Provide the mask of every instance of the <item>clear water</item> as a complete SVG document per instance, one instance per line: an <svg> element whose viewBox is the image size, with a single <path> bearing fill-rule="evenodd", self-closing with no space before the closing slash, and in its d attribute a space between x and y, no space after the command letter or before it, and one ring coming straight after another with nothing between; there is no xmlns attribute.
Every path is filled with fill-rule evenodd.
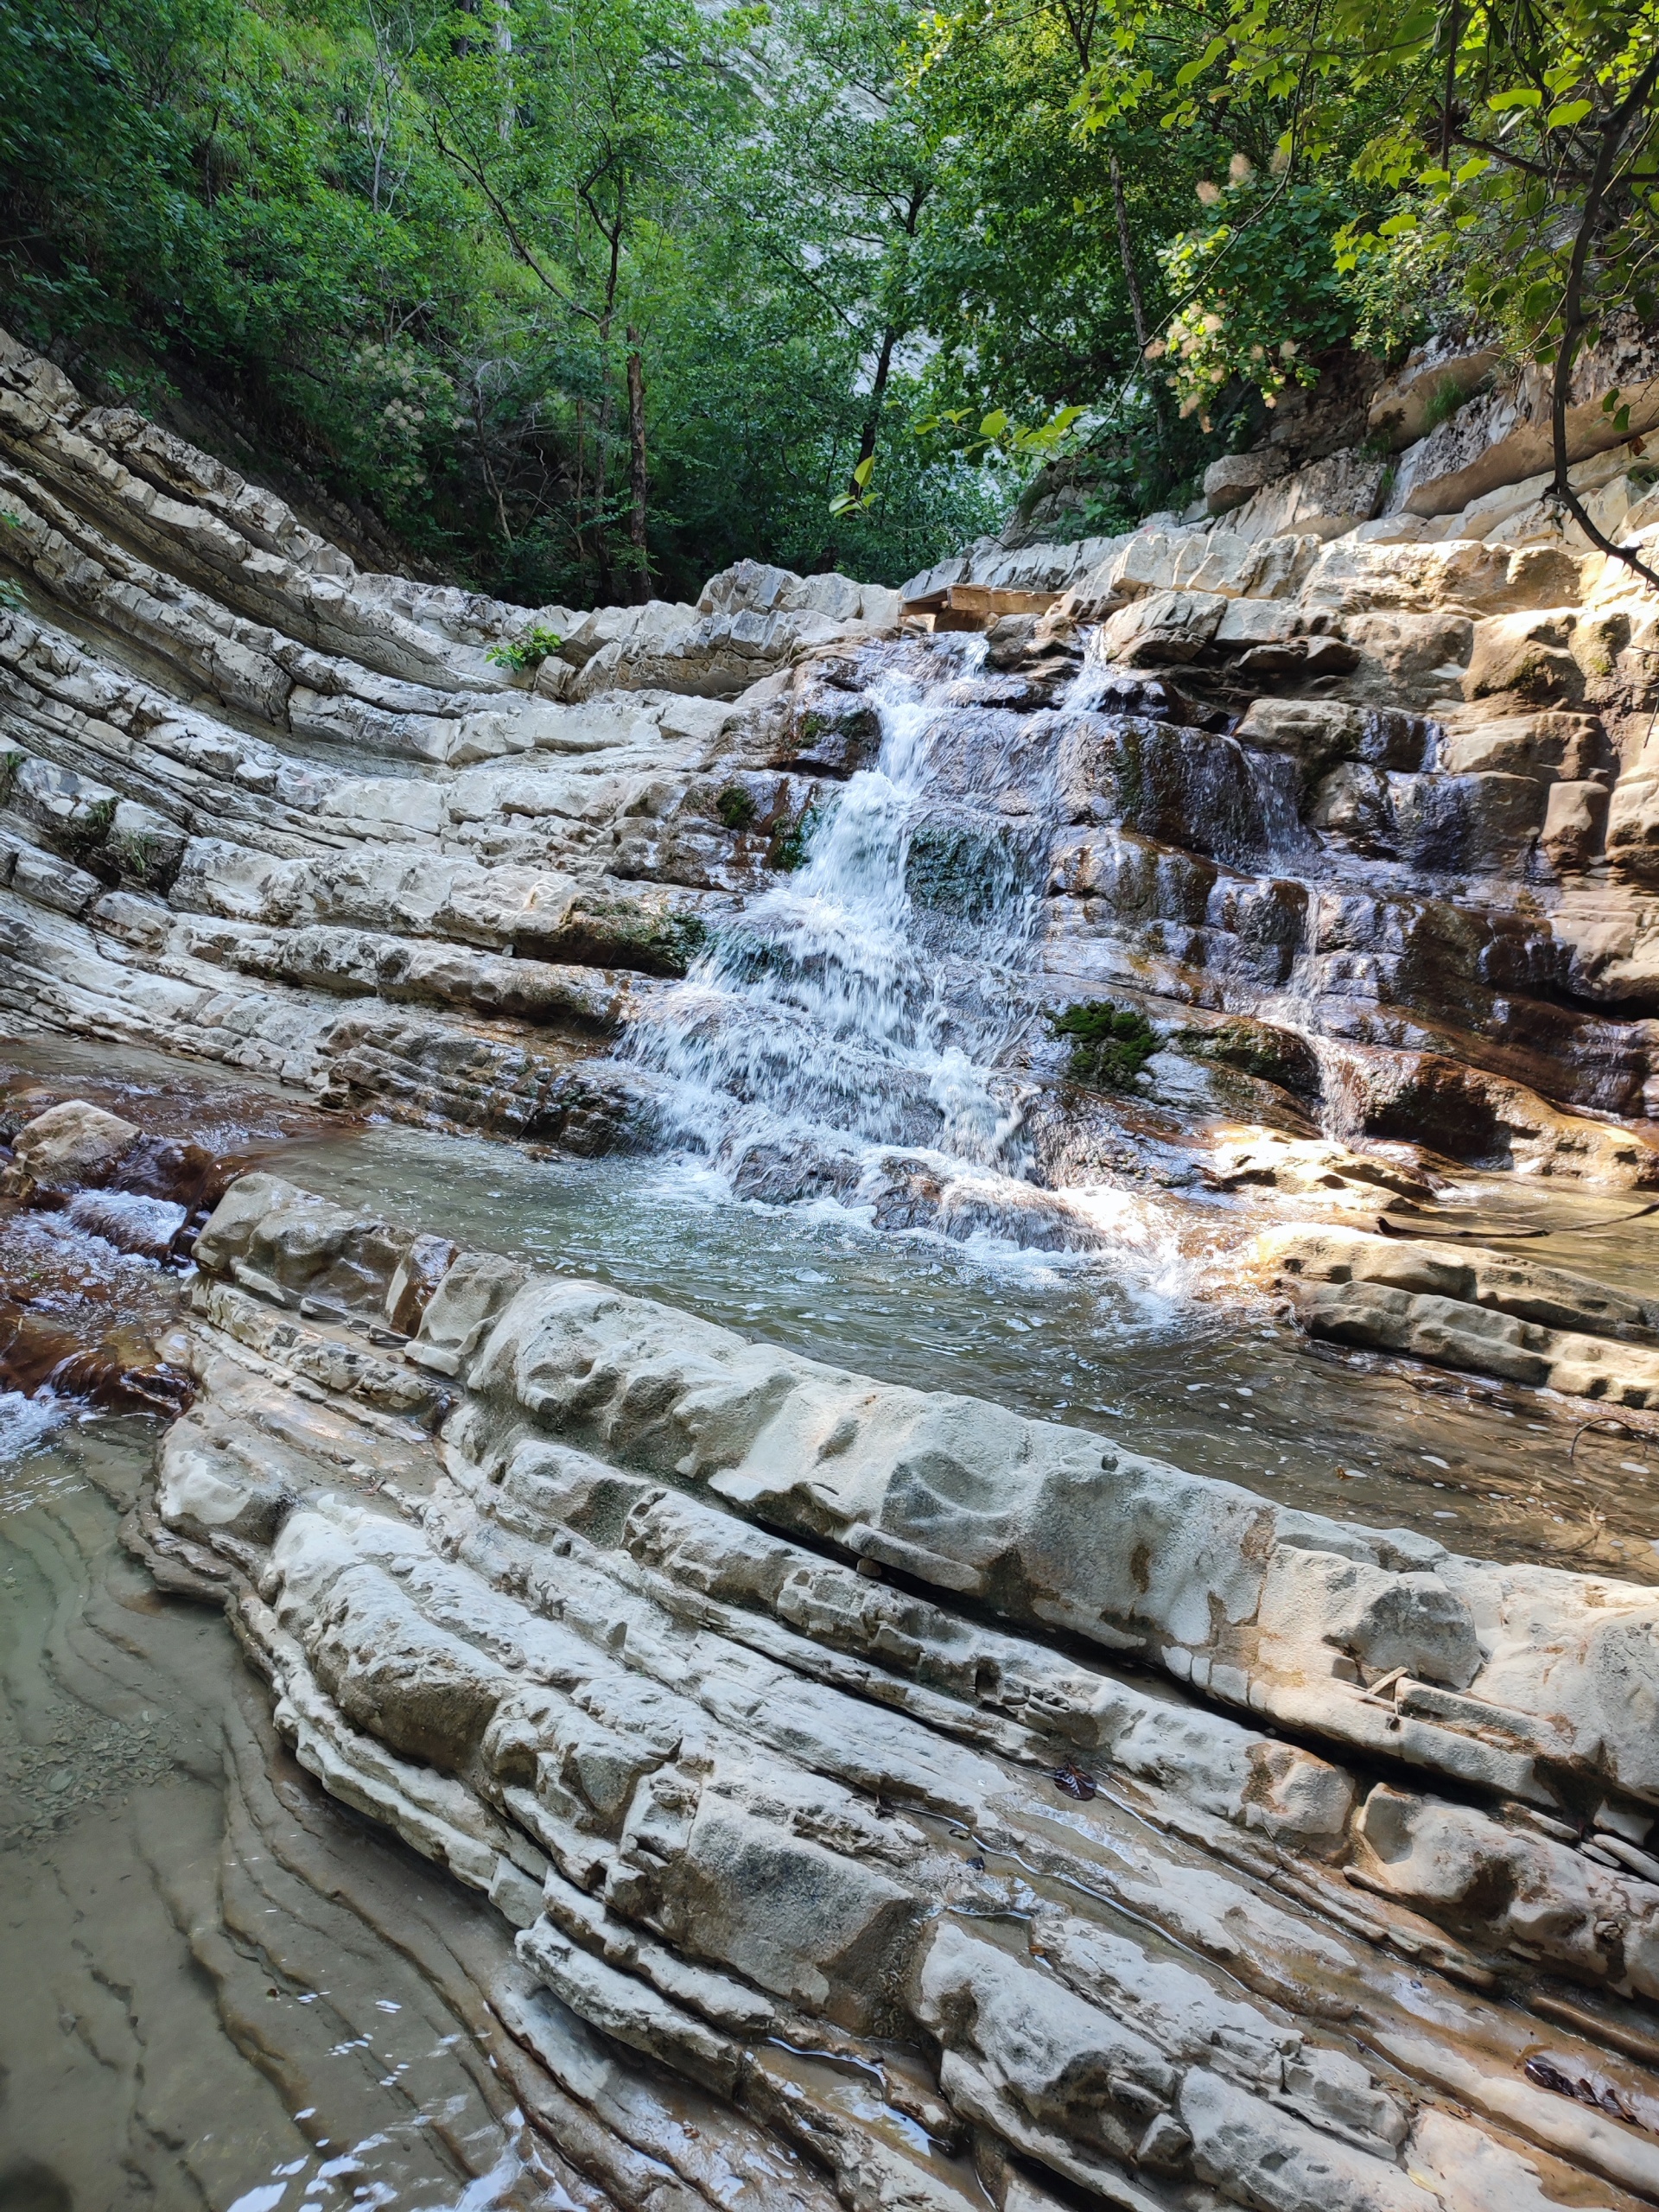
<svg viewBox="0 0 1659 2212"><path fill-rule="evenodd" d="M412 2212L524 2212L540 2197L523 2166L513 2101L473 2037L466 1971L485 1980L506 1948L502 1926L486 1908L325 1796L273 1736L265 1688L246 1669L221 1614L161 1592L119 1543L118 1525L147 1469L155 1439L147 1420L87 1418L71 1408L0 1395L0 2205L13 2212L337 2212L347 2207Z"/></svg>
<svg viewBox="0 0 1659 2212"><path fill-rule="evenodd" d="M44 1039L0 1049L0 1071L22 1066L149 1113L188 1117L192 1091L222 1141L257 1123L259 1163L337 1201L680 1306L742 1332L886 1380L995 1399L1034 1416L1092 1428L1132 1447L1296 1505L1378 1526L1409 1526L1483 1557L1547 1560L1659 1581L1659 1423L1641 1415L1584 1430L1581 1414L1537 1395L1313 1345L1273 1314L1209 1289L1230 1246L1252 1231L1250 1212L1196 1207L1175 1194L1103 1189L1090 1195L1099 1245L1081 1254L1032 1250L987 1232L967 1238L874 1230L868 1208L830 1202L783 1206L733 1199L728 1176L696 1152L675 1160L545 1160L492 1141L378 1124L340 1126L243 1078L124 1051L114 1071L106 1048ZM1659 1279L1659 1215L1641 1217L1630 1197L1473 1175L1452 1198L1483 1232L1546 1230L1514 1249L1640 1289Z"/></svg>
<svg viewBox="0 0 1659 2212"><path fill-rule="evenodd" d="M1108 1250L1075 1256L871 1230L855 1210L734 1203L719 1173L648 1161L539 1162L486 1141L377 1127L300 1152L286 1173L340 1203L422 1223L474 1248L497 1249L683 1307L752 1336L893 1382L987 1397L1035 1416L1093 1428L1131 1446L1284 1501L1376 1525L1410 1526L1479 1555L1596 1563L1658 1581L1659 1438L1590 1433L1536 1397L1477 1382L1319 1350L1272 1314L1204 1295L1206 1230L1163 1200L1122 1194ZM1642 1230L1659 1259L1653 1218L1623 1231L1627 1246Z"/></svg>

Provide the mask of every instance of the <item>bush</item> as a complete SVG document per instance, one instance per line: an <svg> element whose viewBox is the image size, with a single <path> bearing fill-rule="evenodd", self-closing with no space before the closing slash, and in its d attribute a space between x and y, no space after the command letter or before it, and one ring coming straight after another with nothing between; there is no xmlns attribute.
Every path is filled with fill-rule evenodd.
<svg viewBox="0 0 1659 2212"><path fill-rule="evenodd" d="M741 786L734 785L722 789L715 801L715 810L720 821L729 830L741 833L749 829L756 819L757 809L753 797Z"/></svg>
<svg viewBox="0 0 1659 2212"><path fill-rule="evenodd" d="M1065 1071L1071 1080L1094 1087L1122 1090L1130 1086L1160 1046L1157 1034L1143 1014L1106 1001L1077 1002L1050 1020L1056 1036L1071 1036L1074 1040Z"/></svg>
<svg viewBox="0 0 1659 2212"><path fill-rule="evenodd" d="M560 635L542 625L533 625L515 638L491 648L486 657L492 664L520 671L540 666L542 663L557 654L563 642Z"/></svg>

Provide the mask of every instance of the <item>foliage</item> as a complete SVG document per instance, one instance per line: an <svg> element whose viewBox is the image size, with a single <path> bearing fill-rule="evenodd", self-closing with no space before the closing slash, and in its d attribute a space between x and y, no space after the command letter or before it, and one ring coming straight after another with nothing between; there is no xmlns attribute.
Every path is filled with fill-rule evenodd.
<svg viewBox="0 0 1659 2212"><path fill-rule="evenodd" d="M732 785L721 791L715 800L715 813L725 827L735 832L745 831L752 826L757 816L756 803L752 794L739 785Z"/></svg>
<svg viewBox="0 0 1659 2212"><path fill-rule="evenodd" d="M489 649L485 657L493 664L518 671L534 668L558 653L563 643L561 636L544 625L533 624L512 639Z"/></svg>
<svg viewBox="0 0 1659 2212"><path fill-rule="evenodd" d="M1187 303L1173 315L1165 335L1150 343L1148 358L1169 362L1168 381L1185 416L1205 413L1235 379L1254 385L1271 409L1288 383L1313 384L1317 376L1314 356L1345 339L1353 323L1352 305L1338 276L1332 239L1352 210L1352 196L1321 181L1285 186L1236 156L1229 183L1204 196L1205 219L1169 243L1160 257L1170 293Z"/></svg>
<svg viewBox="0 0 1659 2212"><path fill-rule="evenodd" d="M1160 1047L1160 1039L1147 1018L1135 1010L1116 1007L1111 1001L1077 1001L1050 1020L1054 1034L1075 1039L1065 1069L1071 1080L1096 1087L1122 1089L1129 1087Z"/></svg>
<svg viewBox="0 0 1659 2212"><path fill-rule="evenodd" d="M1109 530L1189 496L1209 459L1260 434L1268 410L1346 343L1388 355L1458 320L1547 365L1570 359L1615 318L1651 320L1659 251L1659 0L1417 0L1392 14L1361 0L0 0L0 286L7 323L102 391L189 428L228 416L289 488L314 486L383 518L411 551L528 605L685 592L740 554L897 582L989 529L1037 483L1071 485L1082 530Z"/></svg>
<svg viewBox="0 0 1659 2212"><path fill-rule="evenodd" d="M1349 175L1381 202L1344 223L1335 240L1338 269L1355 273L1366 260L1421 253L1453 273L1460 302L1511 347L1553 370L1554 493L1604 550L1619 551L1592 523L1568 480L1566 416L1573 359L1615 316L1650 322L1659 309L1659 0L1566 0L1545 11L1529 0L1420 0L1398 16L1380 14L1367 0L1230 0L1226 21L1181 67L1167 121L1177 126L1196 116L1201 99L1287 99L1290 110L1278 149L1288 170L1300 156L1326 161L1350 144L1355 105L1373 110L1366 138L1349 159ZM1607 407L1619 429L1630 420L1616 392ZM1656 588L1659 576L1620 552Z"/></svg>

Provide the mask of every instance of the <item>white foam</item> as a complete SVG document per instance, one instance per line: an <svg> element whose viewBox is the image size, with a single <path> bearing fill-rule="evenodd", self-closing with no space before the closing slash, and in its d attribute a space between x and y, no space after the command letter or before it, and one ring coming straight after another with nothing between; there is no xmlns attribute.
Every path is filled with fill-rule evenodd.
<svg viewBox="0 0 1659 2212"><path fill-rule="evenodd" d="M73 1408L46 1392L32 1398L15 1391L0 1393L0 1468L17 1464L35 1450L70 1418Z"/></svg>
<svg viewBox="0 0 1659 2212"><path fill-rule="evenodd" d="M1017 1088L994 1071L1027 1014L1014 984L1040 915L1042 807L1032 812L1033 789L1046 802L1053 769L1043 747L1025 744L1014 715L974 766L978 789L965 801L964 837L982 842L992 858L969 914L918 913L908 883L916 834L938 829L939 785L955 739L947 687L984 658L983 639L963 638L929 687L889 673L868 693L884 732L876 764L852 776L823 810L800 869L761 896L695 966L683 988L635 1027L624 1052L670 1078L669 1136L704 1160L733 1160L756 1145L855 1154L882 1145L937 1156L947 1177L966 1171L1022 1172L1027 1154ZM996 813L996 793L1017 782L1021 802L1014 818ZM1020 853L1020 823L1029 823L1030 853Z"/></svg>

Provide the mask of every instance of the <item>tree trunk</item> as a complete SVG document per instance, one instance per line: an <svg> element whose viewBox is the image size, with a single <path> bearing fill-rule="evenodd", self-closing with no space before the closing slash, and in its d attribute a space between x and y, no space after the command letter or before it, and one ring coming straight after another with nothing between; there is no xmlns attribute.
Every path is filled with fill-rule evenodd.
<svg viewBox="0 0 1659 2212"><path fill-rule="evenodd" d="M610 351L611 317L608 308L599 326L601 356L601 390L597 410L594 474L597 525L595 536L598 587L602 603L611 601L613 595L612 528L609 510L613 383Z"/></svg>
<svg viewBox="0 0 1659 2212"><path fill-rule="evenodd" d="M630 536L635 560L637 600L642 603L650 597L649 560L647 544L647 457L645 410L645 386L639 331L631 325L627 332L628 353L626 362L631 459L631 500Z"/></svg>
<svg viewBox="0 0 1659 2212"><path fill-rule="evenodd" d="M900 334L890 324L885 329L872 384L870 404L861 435L856 466L861 466L874 455L878 441L880 413L891 372L893 356ZM849 477L849 494L856 501L862 498L867 489L855 473Z"/></svg>
<svg viewBox="0 0 1659 2212"><path fill-rule="evenodd" d="M1595 524L1570 483L1567 417L1573 365L1588 322L1584 299L1585 268L1618 154L1630 122L1644 111L1659 82L1658 54L1649 61L1622 103L1601 127L1600 142L1569 264L1561 307L1562 329L1554 366L1552 392L1552 446L1554 474L1548 494L1569 511L1593 546L1622 563L1650 588L1659 588L1659 574L1630 549L1618 544Z"/></svg>
<svg viewBox="0 0 1659 2212"><path fill-rule="evenodd" d="M1139 353L1143 361L1150 337L1142 295L1133 255L1126 200L1118 156L1114 150L1109 160L1121 257L1128 290Z"/></svg>

